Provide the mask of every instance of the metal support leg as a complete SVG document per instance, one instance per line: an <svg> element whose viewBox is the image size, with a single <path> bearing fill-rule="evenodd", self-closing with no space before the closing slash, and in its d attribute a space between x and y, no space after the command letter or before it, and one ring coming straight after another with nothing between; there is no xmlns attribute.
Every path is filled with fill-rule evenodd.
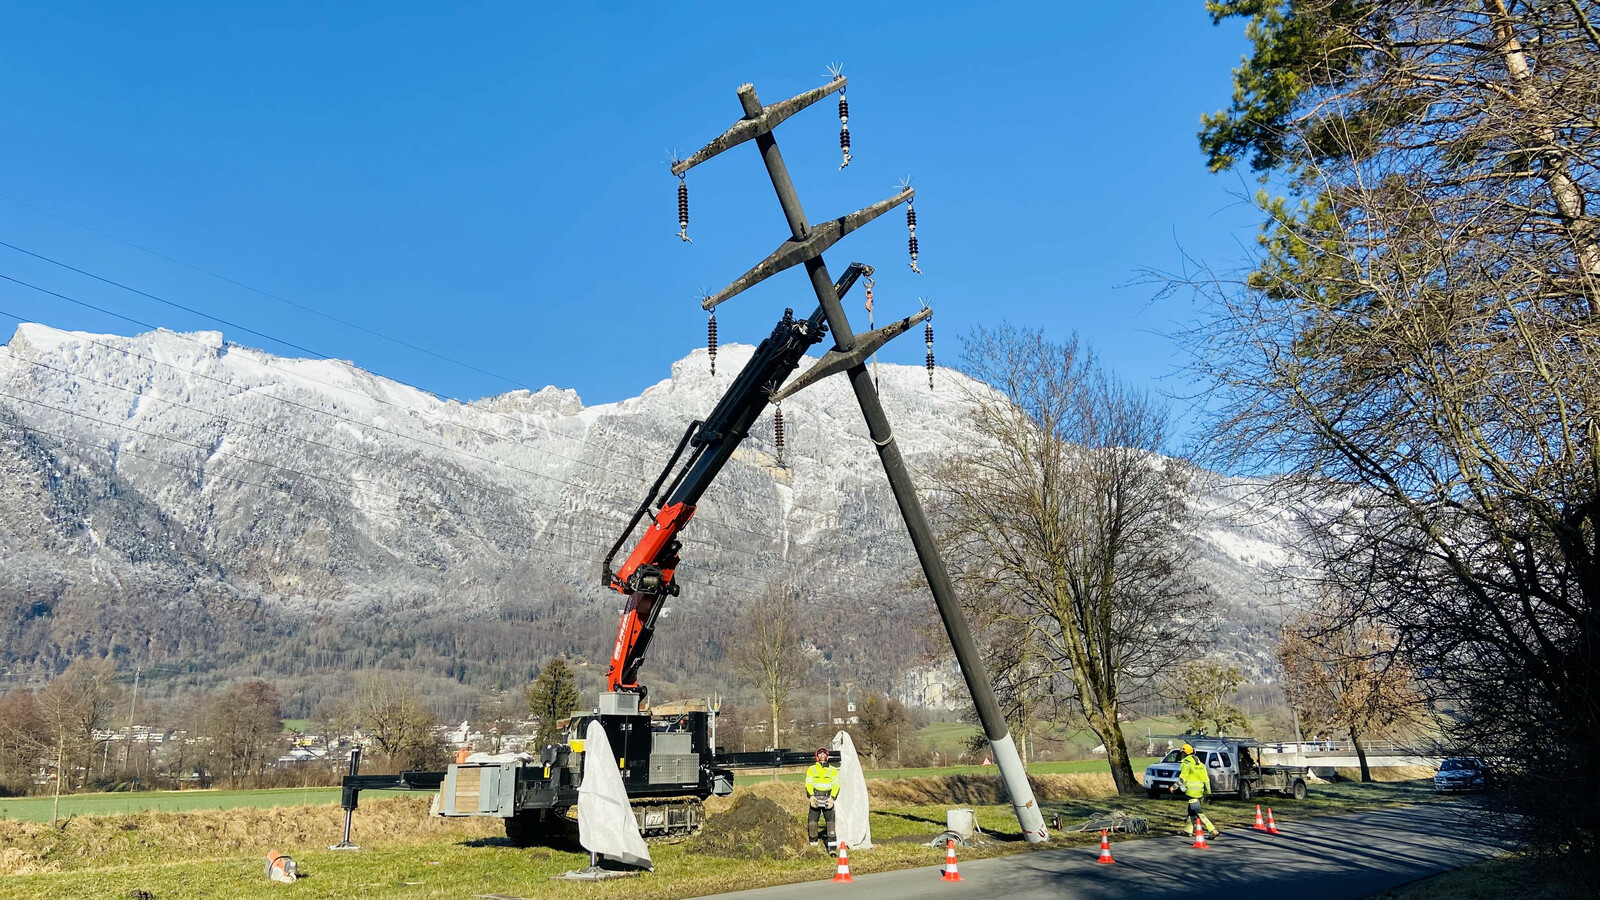
<svg viewBox="0 0 1600 900"><path fill-rule="evenodd" d="M1026 841L1045 842L1049 836L1019 755L958 602L950 577L938 550L913 483L865 365L854 366L847 372L915 549L1004 782ZM811 229L771 131L755 138L795 241L804 239ZM804 263L839 349L850 351L856 340L821 256ZM739 87L738 95L747 118L760 117L762 109L752 84Z"/></svg>
<svg viewBox="0 0 1600 900"><path fill-rule="evenodd" d="M344 820L342 840L338 843L329 847L331 851L357 851L362 849L351 842L352 823L355 806L355 795L352 795L349 802L344 803ZM357 747L352 749L348 774L354 776L359 774L361 749Z"/></svg>

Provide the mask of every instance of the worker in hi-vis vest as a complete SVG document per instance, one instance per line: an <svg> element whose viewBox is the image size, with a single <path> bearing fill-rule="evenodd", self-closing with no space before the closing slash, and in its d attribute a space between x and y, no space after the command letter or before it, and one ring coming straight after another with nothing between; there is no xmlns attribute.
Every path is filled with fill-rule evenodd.
<svg viewBox="0 0 1600 900"><path fill-rule="evenodd" d="M1202 811L1202 800L1211 794L1210 778L1205 765L1199 758L1190 744L1184 743L1181 749L1185 755L1181 760L1178 782L1173 784L1172 790L1178 790L1180 783L1188 801L1185 833L1192 835L1195 827L1211 831L1213 838L1217 833L1216 827Z"/></svg>
<svg viewBox="0 0 1600 900"><path fill-rule="evenodd" d="M811 847L817 846L819 833L819 817L824 825L823 836L827 847L831 849L835 844L835 814L834 805L840 789L839 768L830 764L830 750L826 747L819 747L816 752L814 764L808 768L805 781L805 789L809 804L807 827Z"/></svg>

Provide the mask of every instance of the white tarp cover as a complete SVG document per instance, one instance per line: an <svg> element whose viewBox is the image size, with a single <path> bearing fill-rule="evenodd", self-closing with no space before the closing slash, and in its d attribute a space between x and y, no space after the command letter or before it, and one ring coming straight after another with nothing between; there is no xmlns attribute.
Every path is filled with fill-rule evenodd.
<svg viewBox="0 0 1600 900"><path fill-rule="evenodd" d="M840 790L836 803L836 818L835 827L838 840L851 849L869 849L873 847L870 832L869 800L863 771L850 735L841 729L835 736L832 746L840 752Z"/></svg>
<svg viewBox="0 0 1600 900"><path fill-rule="evenodd" d="M639 831L637 822L631 810L620 773L614 762L615 758L602 725L596 720L589 723L584 745L585 754L583 779L579 789L578 814L579 842L585 849L625 864L652 869L648 849Z"/></svg>

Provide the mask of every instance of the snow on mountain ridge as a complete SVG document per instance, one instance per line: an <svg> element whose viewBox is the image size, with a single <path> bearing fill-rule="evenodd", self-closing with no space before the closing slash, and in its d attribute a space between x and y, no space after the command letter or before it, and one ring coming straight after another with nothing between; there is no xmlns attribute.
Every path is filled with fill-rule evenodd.
<svg viewBox="0 0 1600 900"><path fill-rule="evenodd" d="M581 610L616 606L619 598L598 585L599 564L691 419L704 418L755 349L750 345L723 344L714 377L704 348L672 363L669 377L622 401L586 407L570 388L514 391L465 403L438 398L339 361L288 359L226 342L218 332L183 334L163 330L129 337L84 334L20 325L0 360L0 393L0 424L63 467L107 480L104 501L86 514L91 534L122 527L117 498L130 492L193 546L180 566L196 590L232 591L285 615L409 617L452 623L499 615L528 616L528 634L576 654L605 654L610 613L585 621L581 641L562 623ZM809 598L842 616L886 602L925 612L926 597L906 589L916 563L849 386L833 377L784 402L787 467L778 467L768 411L703 501L684 538L681 611L734 609L783 584L804 585ZM974 440L963 414L972 382L950 369L938 369L932 391L921 368L886 364L877 368L882 397L904 453L915 470ZM1281 530L1246 527L1223 519L1200 531L1214 594L1252 621L1261 615L1255 600ZM26 554L39 573L49 572L57 551L30 535L24 499L16 516L0 515L0 549ZM876 648L850 645L848 638L876 626L856 622L830 651L842 660L870 658ZM678 634L660 641L710 665L718 651L694 644L707 636ZM1202 499L1201 508L1222 509L1227 501Z"/></svg>

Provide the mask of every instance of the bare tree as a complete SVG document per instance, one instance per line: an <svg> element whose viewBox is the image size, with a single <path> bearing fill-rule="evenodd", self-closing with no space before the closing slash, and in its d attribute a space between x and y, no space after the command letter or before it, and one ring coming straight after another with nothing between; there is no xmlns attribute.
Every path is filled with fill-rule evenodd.
<svg viewBox="0 0 1600 900"><path fill-rule="evenodd" d="M113 664L106 659L82 659L71 663L63 673L50 681L37 695L38 713L53 746L52 753L56 776L52 823L57 819L60 795L75 769L81 766L83 775L78 787L86 786L95 753L101 741L97 734L105 729L120 693Z"/></svg>
<svg viewBox="0 0 1600 900"><path fill-rule="evenodd" d="M1075 338L1058 345L1037 332L1004 326L994 330L977 329L965 343L963 370L986 386L972 388L972 418L982 443L961 452L934 473L940 496L942 538L949 550L954 576L974 617L987 632L999 683L1031 681L1023 694L1057 691L1102 739L1119 793L1139 791L1118 717L1125 701L1147 689L1152 676L1194 649L1205 636L1193 613L1198 595L1188 573L1189 465L1162 455L1166 420L1165 410L1105 372Z"/></svg>
<svg viewBox="0 0 1600 900"><path fill-rule="evenodd" d="M735 623L729 655L730 660L743 680L756 690L771 714L773 748L780 747L780 725L782 708L809 668L809 663L801 647L800 608L793 588L776 584L765 591L760 602L750 605Z"/></svg>
<svg viewBox="0 0 1600 900"><path fill-rule="evenodd" d="M1194 343L1195 368L1217 387L1209 405L1219 464L1285 475L1278 483L1314 515L1312 557L1360 615L1391 630L1401 654L1439 701L1459 706L1451 736L1503 766L1531 837L1541 846L1573 851L1593 864L1588 884L1600 884L1600 700L1600 472L1595 421L1600 412L1600 117L1600 33L1593 4L1562 0L1344 3L1333 0L1212 0L1213 15L1248 17L1255 51L1235 73L1234 107L1207 118L1201 141L1217 170L1246 157L1291 195L1261 198L1264 223L1259 254L1238 277L1208 273L1189 281L1215 302Z"/></svg>
<svg viewBox="0 0 1600 900"><path fill-rule="evenodd" d="M1416 723L1422 711L1422 696L1416 691L1414 675L1395 657L1396 639L1390 631L1367 619L1336 595L1328 596L1310 612L1302 613L1285 627L1277 652L1285 674L1285 688L1296 711L1316 726L1334 726L1346 732L1357 754L1363 783L1372 781L1364 743L1374 736Z"/></svg>
<svg viewBox="0 0 1600 900"><path fill-rule="evenodd" d="M849 728L858 751L870 759L870 767L875 769L892 756L895 766L900 765L902 744L913 744L916 727L910 711L898 700L876 692L868 694L858 706L858 722Z"/></svg>
<svg viewBox="0 0 1600 900"><path fill-rule="evenodd" d="M36 696L32 692L17 690L0 698L0 790L22 792L31 787L33 777L37 770L37 762L51 745L52 737L42 717Z"/></svg>
<svg viewBox="0 0 1600 900"><path fill-rule="evenodd" d="M480 722L485 736L482 746L476 748L492 754L498 754L505 748L506 738L524 716L524 697L514 697L502 691L496 691L480 700L472 716ZM540 747L526 748L534 751Z"/></svg>
<svg viewBox="0 0 1600 900"><path fill-rule="evenodd" d="M418 769L438 762L442 752L440 744L433 732L434 716L416 689L398 682L392 678L375 674L362 679L358 689L357 711L361 729L378 748L387 766L392 769Z"/></svg>
<svg viewBox="0 0 1600 900"><path fill-rule="evenodd" d="M269 765L276 761L282 740L282 720L279 695L275 687L265 681L253 680L211 694L206 700L202 732L211 743L212 753L226 772L230 783L236 785L248 780L258 783Z"/></svg>
<svg viewBox="0 0 1600 900"><path fill-rule="evenodd" d="M1240 732L1250 727L1244 712L1231 701L1243 679L1243 674L1237 666L1226 665L1214 659L1207 658L1190 662L1180 667L1169 683L1168 696L1178 704L1188 733L1223 735Z"/></svg>

